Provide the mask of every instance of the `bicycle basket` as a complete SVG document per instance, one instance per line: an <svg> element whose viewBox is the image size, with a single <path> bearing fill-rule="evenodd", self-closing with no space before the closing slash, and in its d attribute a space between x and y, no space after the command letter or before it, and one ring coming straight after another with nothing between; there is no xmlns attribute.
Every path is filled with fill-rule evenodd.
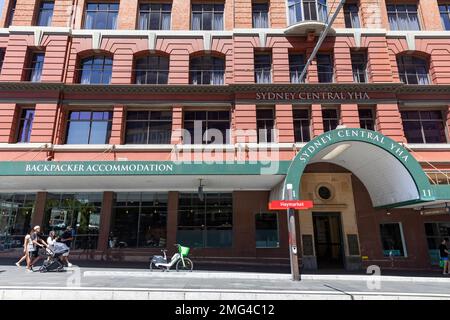
<svg viewBox="0 0 450 320"><path fill-rule="evenodd" d="M190 249L189 247L185 247L180 245L179 248L179 253L184 257L188 256Z"/></svg>

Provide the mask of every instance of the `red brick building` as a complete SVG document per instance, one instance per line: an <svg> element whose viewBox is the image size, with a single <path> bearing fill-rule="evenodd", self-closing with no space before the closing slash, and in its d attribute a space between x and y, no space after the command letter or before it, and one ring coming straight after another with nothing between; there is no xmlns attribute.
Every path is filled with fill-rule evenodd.
<svg viewBox="0 0 450 320"><path fill-rule="evenodd" d="M0 32L0 255L20 247L20 240L32 225L41 224L45 232L73 226L76 237L72 247L74 254L88 251L94 257L142 259L177 242L190 246L192 255L200 260L270 264L289 262L286 213L268 211L268 201L286 197L286 188L292 184L295 199L314 200L314 209L298 212L296 224L301 263L310 269L332 267L355 269L372 264L393 268L429 269L438 262L437 249L441 238L449 237L450 167L450 3L436 0L404 1L347 1L302 80L301 72L338 4L323 0L100 1L70 0L5 0Z"/></svg>

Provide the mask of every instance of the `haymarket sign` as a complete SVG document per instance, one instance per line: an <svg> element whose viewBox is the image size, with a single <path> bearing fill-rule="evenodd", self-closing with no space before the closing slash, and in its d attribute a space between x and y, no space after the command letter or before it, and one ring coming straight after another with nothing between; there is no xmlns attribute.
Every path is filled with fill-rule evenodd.
<svg viewBox="0 0 450 320"><path fill-rule="evenodd" d="M256 100L265 101L275 101L298 100L302 101L317 100L328 100L332 101L349 100L370 100L369 94L367 92L363 91L352 92L348 91L342 92L256 92Z"/></svg>

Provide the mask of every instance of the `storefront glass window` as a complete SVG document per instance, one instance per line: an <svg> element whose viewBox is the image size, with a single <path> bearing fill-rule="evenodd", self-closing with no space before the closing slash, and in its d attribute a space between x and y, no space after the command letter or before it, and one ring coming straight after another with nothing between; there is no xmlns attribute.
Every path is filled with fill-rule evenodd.
<svg viewBox="0 0 450 320"><path fill-rule="evenodd" d="M439 246L444 238L450 239L450 222L435 222L433 223L425 223L425 229L430 259L433 265L439 265L440 257Z"/></svg>
<svg viewBox="0 0 450 320"><path fill-rule="evenodd" d="M0 194L0 251L15 248L19 248L23 246L23 242L25 235L31 230L31 219L34 212L35 198L35 194Z"/></svg>
<svg viewBox="0 0 450 320"><path fill-rule="evenodd" d="M117 193L111 223L110 246L114 248L141 248L162 247L166 247L168 193L138 193Z"/></svg>
<svg viewBox="0 0 450 320"><path fill-rule="evenodd" d="M278 213L257 213L255 216L256 248L275 248L279 247L278 219Z"/></svg>
<svg viewBox="0 0 450 320"><path fill-rule="evenodd" d="M74 239L71 245L71 249L96 249L100 225L100 216L103 196L102 193L48 193L46 204L46 216L44 224L44 232L54 231L60 236L70 225Z"/></svg>
<svg viewBox="0 0 450 320"><path fill-rule="evenodd" d="M177 242L183 245L193 247L232 247L232 228L233 222L232 193L204 193L201 200L198 193L180 193L179 198L178 225Z"/></svg>
<svg viewBox="0 0 450 320"><path fill-rule="evenodd" d="M380 224L380 231L382 243L383 253L384 257L406 257L406 251L403 236L403 232L402 227L400 223L387 223L383 224Z"/></svg>

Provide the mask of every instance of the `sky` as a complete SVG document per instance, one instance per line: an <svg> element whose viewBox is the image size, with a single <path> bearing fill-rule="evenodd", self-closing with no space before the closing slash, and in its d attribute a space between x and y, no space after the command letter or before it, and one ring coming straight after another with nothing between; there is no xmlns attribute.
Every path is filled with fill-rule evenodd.
<svg viewBox="0 0 450 320"><path fill-rule="evenodd" d="M3 8L4 0L0 0L0 16L1 16Z"/></svg>

